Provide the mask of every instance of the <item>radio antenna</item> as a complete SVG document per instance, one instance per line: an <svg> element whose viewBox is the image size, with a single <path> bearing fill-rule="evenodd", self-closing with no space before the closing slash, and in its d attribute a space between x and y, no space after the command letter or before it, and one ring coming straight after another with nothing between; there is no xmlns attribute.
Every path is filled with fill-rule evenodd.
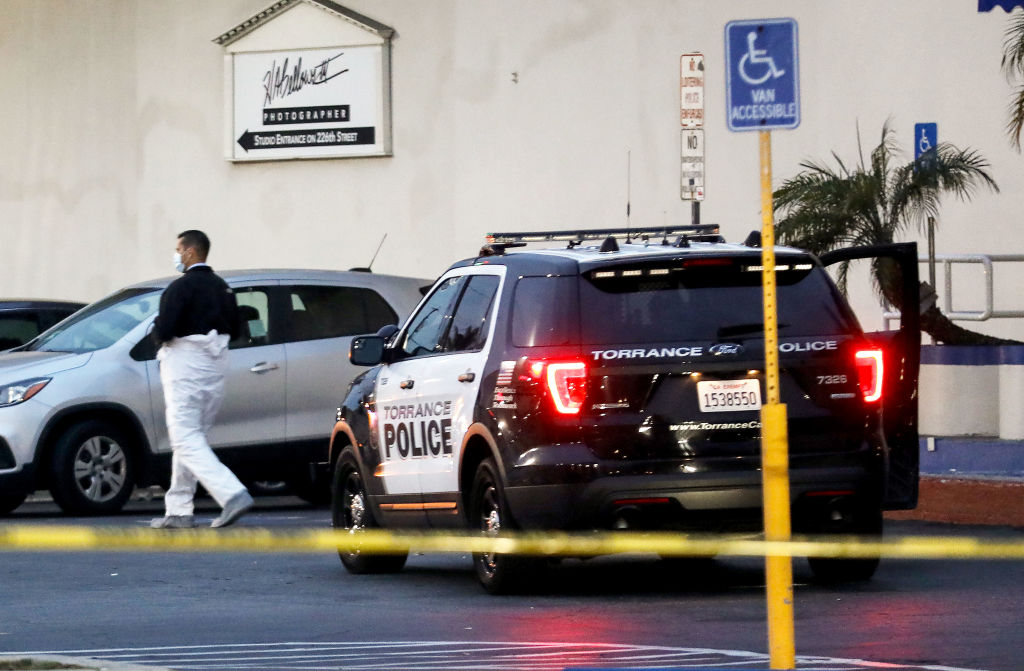
<svg viewBox="0 0 1024 671"><path fill-rule="evenodd" d="M626 207L627 227L627 243L630 241L630 237L628 233L631 227L631 221L630 217L631 209L631 150L627 150L627 203Z"/></svg>
<svg viewBox="0 0 1024 671"><path fill-rule="evenodd" d="M387 233L385 233L382 238L382 239L377 248L368 266L368 269L372 268L373 263L377 256L387 237Z"/></svg>
<svg viewBox="0 0 1024 671"><path fill-rule="evenodd" d="M372 265L376 258L387 236L387 233L385 233L374 254L371 259L370 264L366 267L355 267L350 269L350 271L359 272L372 272Z"/></svg>

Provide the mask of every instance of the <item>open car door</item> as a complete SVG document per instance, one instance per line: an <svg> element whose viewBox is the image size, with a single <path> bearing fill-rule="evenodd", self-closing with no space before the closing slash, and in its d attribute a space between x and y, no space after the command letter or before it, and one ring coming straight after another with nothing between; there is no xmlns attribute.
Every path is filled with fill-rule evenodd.
<svg viewBox="0 0 1024 671"><path fill-rule="evenodd" d="M821 255L820 260L824 266L859 259L890 259L898 265L902 278L901 285L899 329L864 334L873 342L884 349L884 391L882 412L883 426L888 448L888 474L884 505L887 510L908 510L917 506L919 474L918 396L918 384L921 338L920 334L918 253L916 243L897 243L885 245L857 247L834 250Z"/></svg>

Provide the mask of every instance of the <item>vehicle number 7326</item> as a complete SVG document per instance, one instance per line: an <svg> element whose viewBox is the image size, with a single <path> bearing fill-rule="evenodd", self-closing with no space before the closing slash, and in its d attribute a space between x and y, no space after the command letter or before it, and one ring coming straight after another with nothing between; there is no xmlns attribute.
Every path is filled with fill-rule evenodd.
<svg viewBox="0 0 1024 671"><path fill-rule="evenodd" d="M846 375L817 375L817 381L819 385L827 385L846 384L848 380Z"/></svg>

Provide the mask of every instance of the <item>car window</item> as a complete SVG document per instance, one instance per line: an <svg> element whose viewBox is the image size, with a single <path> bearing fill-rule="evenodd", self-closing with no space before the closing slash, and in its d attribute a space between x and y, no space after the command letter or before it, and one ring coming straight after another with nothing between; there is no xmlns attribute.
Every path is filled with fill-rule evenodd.
<svg viewBox="0 0 1024 671"><path fill-rule="evenodd" d="M522 277L516 285L512 312L512 336L514 345L525 347L539 347L567 345L578 341L577 312L577 276L549 277Z"/></svg>
<svg viewBox="0 0 1024 671"><path fill-rule="evenodd" d="M74 313L78 309L70 308L65 309L46 309L42 310L38 313L39 327L41 331L45 330Z"/></svg>
<svg viewBox="0 0 1024 671"><path fill-rule="evenodd" d="M377 292L369 288L319 285L297 285L286 287L290 297L291 316L287 321L290 325L289 341L298 341L343 337L375 332L383 326L397 323L398 316Z"/></svg>
<svg viewBox="0 0 1024 671"><path fill-rule="evenodd" d="M28 344L26 349L40 351L57 351L81 353L94 351L108 347L120 339L144 320L154 315L158 310L161 290L154 288L135 288L123 290L89 306L71 318L58 324Z"/></svg>
<svg viewBox="0 0 1024 671"><path fill-rule="evenodd" d="M11 314L0 314L0 350L8 349L22 345L38 335L39 327L35 318L30 315L26 315L22 313L13 313Z"/></svg>
<svg viewBox="0 0 1024 671"><path fill-rule="evenodd" d="M263 287L239 287L233 289L238 304L241 327L239 336L228 345L232 349L237 349L265 345L273 342L271 331L271 323L269 317L269 296L268 289Z"/></svg>
<svg viewBox="0 0 1024 671"><path fill-rule="evenodd" d="M447 278L437 286L415 315L400 338L399 350L407 356L420 356L441 352L441 341L444 336L452 316L452 309L465 280L464 276Z"/></svg>
<svg viewBox="0 0 1024 671"><path fill-rule="evenodd" d="M491 311L499 283L499 278L495 276L476 275L469 278L460 298L444 341L443 350L447 352L480 350L485 346Z"/></svg>
<svg viewBox="0 0 1024 671"><path fill-rule="evenodd" d="M666 268L650 266L595 270L587 274L580 288L581 320L582 342L588 344L607 344L640 342L715 341L727 338L758 336L763 333L761 274L760 261L720 259L702 259L697 263ZM778 280L778 335L790 337L846 333L856 328L823 270L809 263L779 263Z"/></svg>

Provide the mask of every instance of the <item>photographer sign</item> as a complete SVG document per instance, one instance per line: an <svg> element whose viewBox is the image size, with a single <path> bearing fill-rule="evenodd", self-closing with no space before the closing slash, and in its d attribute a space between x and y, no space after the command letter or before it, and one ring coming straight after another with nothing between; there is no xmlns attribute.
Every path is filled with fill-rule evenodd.
<svg viewBox="0 0 1024 671"><path fill-rule="evenodd" d="M233 141L231 158L236 161L377 156L390 154L389 130L386 126L385 69L383 47L373 45L281 51L235 53L232 59L232 87Z"/></svg>

